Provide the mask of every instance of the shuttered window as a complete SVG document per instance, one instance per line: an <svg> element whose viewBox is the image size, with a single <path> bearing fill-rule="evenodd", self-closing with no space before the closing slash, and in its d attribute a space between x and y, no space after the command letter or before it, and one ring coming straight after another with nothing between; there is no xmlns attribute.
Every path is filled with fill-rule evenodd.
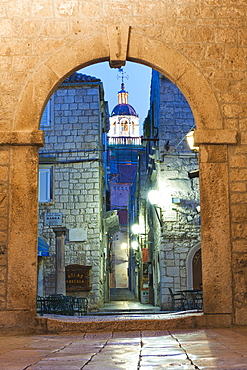
<svg viewBox="0 0 247 370"><path fill-rule="evenodd" d="M52 175L51 168L41 168L43 169L39 169L39 202L50 202L52 199Z"/></svg>

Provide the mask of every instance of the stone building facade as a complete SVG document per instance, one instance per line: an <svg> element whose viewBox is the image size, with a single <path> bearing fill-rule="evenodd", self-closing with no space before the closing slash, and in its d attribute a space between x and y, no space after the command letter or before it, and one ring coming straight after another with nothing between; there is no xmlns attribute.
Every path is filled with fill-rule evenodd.
<svg viewBox="0 0 247 370"><path fill-rule="evenodd" d="M191 152L186 141L186 134L192 130L195 125L193 115L188 103L179 89L168 79L156 71L152 71L150 106L149 114L145 122L143 143L144 141L147 155L139 157L142 162L140 168L142 172L139 178L140 198L146 202L139 200L139 223L145 226L145 236L149 251L149 286L150 302L167 310L171 309L169 287L174 291L190 289L200 289L202 285L200 251L200 216L199 177L191 178L191 173L198 169L198 160L197 153ZM157 192L157 201L154 206L147 200L150 190ZM196 253L198 258L193 258Z"/></svg>
<svg viewBox="0 0 247 370"><path fill-rule="evenodd" d="M201 231L203 270L204 315L194 318L194 325L242 325L247 323L247 263L246 246L247 224L247 183L246 179L247 151L246 49L247 45L246 6L244 1L212 0L183 0L171 2L156 0L83 1L54 0L32 1L13 0L1 2L0 13L1 108L0 163L1 168L0 241L0 317L1 327L7 330L33 330L36 323L37 260L38 148L43 145L43 133L39 128L42 111L50 97L65 78L85 66L103 61L109 61L111 67L122 67L127 60L148 65L169 78L182 92L189 103L196 123L195 138L200 150L199 161L200 175Z"/></svg>
<svg viewBox="0 0 247 370"><path fill-rule="evenodd" d="M131 266L129 262L131 258L131 252L129 242L128 213L129 199L131 192L137 169L138 153L142 149L139 122L139 117L133 106L129 104L129 100L128 93L125 89L124 83L122 82L120 91L118 93L118 103L113 109L109 118L110 124L110 129L107 135L108 141L110 177L109 181L110 201L110 208L118 211L119 225L119 231L112 236L111 246L112 260L111 288L132 288L137 297L136 291L132 286L131 282L132 278L132 273Z"/></svg>
<svg viewBox="0 0 247 370"><path fill-rule="evenodd" d="M106 287L106 250L107 244L104 227L106 186L105 180L106 154L106 133L109 128L108 119L108 106L104 99L103 85L99 79L79 73L75 73L64 81L51 97L41 121L41 128L44 133L45 145L39 152L40 163L39 172L39 220L38 229L39 235L49 246L49 257L39 257L39 275L38 295L45 295L57 293L86 297L89 301L89 310L96 309L103 305ZM64 275L65 283L57 280L56 261L56 229L65 228ZM80 280L70 278L75 268L78 273L79 269L84 277Z"/></svg>

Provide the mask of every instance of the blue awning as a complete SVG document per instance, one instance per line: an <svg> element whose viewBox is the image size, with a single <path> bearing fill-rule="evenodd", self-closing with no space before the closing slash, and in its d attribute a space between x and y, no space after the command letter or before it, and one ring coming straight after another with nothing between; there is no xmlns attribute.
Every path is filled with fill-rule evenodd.
<svg viewBox="0 0 247 370"><path fill-rule="evenodd" d="M38 256L44 257L48 257L49 255L49 246L45 240L44 240L40 237L38 237Z"/></svg>

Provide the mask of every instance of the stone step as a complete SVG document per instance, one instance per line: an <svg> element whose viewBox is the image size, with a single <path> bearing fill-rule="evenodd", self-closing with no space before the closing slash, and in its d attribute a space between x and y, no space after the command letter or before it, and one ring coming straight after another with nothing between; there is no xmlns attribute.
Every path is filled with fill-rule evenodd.
<svg viewBox="0 0 247 370"><path fill-rule="evenodd" d="M69 317L54 315L46 315L42 317L38 317L36 320L36 332L56 333L67 332L82 332L80 333L119 331L139 331L150 330L148 331L166 330L205 327L206 323L206 320L203 313L190 312L164 313L159 312L157 315L153 314L149 315L144 314L140 315L135 314L129 315L118 315L117 319L114 315L101 315L97 317L96 315L91 316L91 314L84 316Z"/></svg>
<svg viewBox="0 0 247 370"><path fill-rule="evenodd" d="M136 297L135 297L133 292L128 289L124 288L111 288L110 291L110 300L113 301L137 301Z"/></svg>
<svg viewBox="0 0 247 370"><path fill-rule="evenodd" d="M159 314L163 312L156 310L141 310L135 309L137 310L107 310L105 311L101 310L97 312L93 313L91 312L87 315L93 315L107 315L127 315L138 314L142 315L149 314ZM166 311L162 313L169 313Z"/></svg>

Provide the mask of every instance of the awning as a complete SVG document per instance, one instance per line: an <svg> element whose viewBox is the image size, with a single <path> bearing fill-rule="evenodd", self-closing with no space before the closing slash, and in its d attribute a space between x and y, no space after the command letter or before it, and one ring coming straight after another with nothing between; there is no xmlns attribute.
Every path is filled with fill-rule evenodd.
<svg viewBox="0 0 247 370"><path fill-rule="evenodd" d="M38 237L38 256L44 257L48 257L49 255L49 246L45 240L44 240L40 237Z"/></svg>
<svg viewBox="0 0 247 370"><path fill-rule="evenodd" d="M104 219L106 231L110 234L116 233L119 229L119 220L117 212L117 210L111 210L113 211L108 211L104 212Z"/></svg>

